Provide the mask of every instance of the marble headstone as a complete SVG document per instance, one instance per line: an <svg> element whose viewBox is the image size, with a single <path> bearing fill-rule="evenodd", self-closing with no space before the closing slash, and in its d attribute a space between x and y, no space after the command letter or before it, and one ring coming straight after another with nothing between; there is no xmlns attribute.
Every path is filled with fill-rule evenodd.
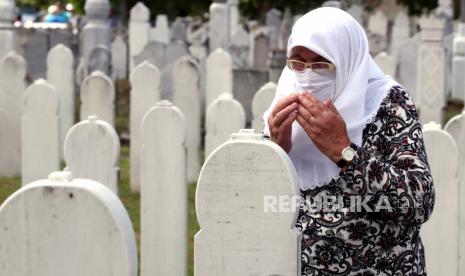
<svg viewBox="0 0 465 276"><path fill-rule="evenodd" d="M143 120L141 136L142 140L141 150L141 275L187 276L188 230L187 226L188 210L186 162L186 124L182 112L165 99L148 111Z"/></svg>
<svg viewBox="0 0 465 276"><path fill-rule="evenodd" d="M131 83L130 116L130 122L129 126L130 130L130 159L131 163L130 172L130 187L133 192L140 192L140 154L141 140L140 133L143 116L160 100L160 93L161 73L158 68L146 61L135 68L132 73L130 79Z"/></svg>
<svg viewBox="0 0 465 276"><path fill-rule="evenodd" d="M72 127L65 138L64 149L64 155L67 167L66 170L71 172L77 178L84 178L93 180L103 184L116 194L118 194L119 170L118 166L120 151L120 144L118 135L112 126L106 122L98 119L96 116L89 116L89 118L80 122Z"/></svg>
<svg viewBox="0 0 465 276"><path fill-rule="evenodd" d="M139 2L130 10L129 29L129 55L131 70L136 66L133 59L137 55L141 52L150 40L149 33L150 35L150 25L149 21L150 17L150 12L143 2Z"/></svg>
<svg viewBox="0 0 465 276"><path fill-rule="evenodd" d="M49 51L47 62L47 82L54 87L59 98L60 136L60 145L63 145L64 139L69 129L74 125L75 117L75 97L74 74L74 57L72 51L64 45L60 44ZM60 152L62 157L62 147L60 146Z"/></svg>
<svg viewBox="0 0 465 276"><path fill-rule="evenodd" d="M299 196L298 180L296 172L288 156L278 145L263 138L261 134L255 133L251 130L242 130L238 133L233 134L229 140L209 156L204 165L198 182L195 201L197 217L201 230L194 236L194 275L218 275L219 270L222 276L253 275L299 275L301 260L300 245L301 235L294 225L298 215L298 206L293 205L279 212L276 204L270 208L265 208L265 203L276 201L281 197L292 200Z"/></svg>
<svg viewBox="0 0 465 276"><path fill-rule="evenodd" d="M173 66L172 73L173 103L181 110L185 117L185 121L187 126L187 136L186 140L187 150L187 177L189 182L193 182L197 180L200 172L200 158L201 136L201 100L199 84L200 76L195 62L189 57L183 57L176 62Z"/></svg>
<svg viewBox="0 0 465 276"><path fill-rule="evenodd" d="M22 137L21 141L22 155L22 186L34 181L47 178L49 174L60 169L60 145L59 98L54 87L50 85L45 81L41 79L37 81L26 90L24 100L24 109L22 121Z"/></svg>
<svg viewBox="0 0 465 276"><path fill-rule="evenodd" d="M0 150L3 150L0 154L0 176L5 177L19 176L21 169L21 120L23 109L23 97L26 87L25 79L26 75L26 63L22 56L12 52L3 58L0 63L0 114L0 127L2 135L0 141Z"/></svg>
<svg viewBox="0 0 465 276"><path fill-rule="evenodd" d="M88 179L73 179L70 172L54 172L46 179L29 184L19 190L9 197L0 207L0 239L2 243L0 250L0 275L35 275L39 276L54 275L81 276L86 275L113 276L136 276L138 269L137 254L135 234L128 214L119 198L102 184Z"/></svg>
<svg viewBox="0 0 465 276"><path fill-rule="evenodd" d="M241 104L236 100L233 97L230 93L223 93L214 101L209 106L206 113L206 126L205 149L205 156L207 157L219 146L228 140L231 134L235 133L244 128L246 123L245 112Z"/></svg>

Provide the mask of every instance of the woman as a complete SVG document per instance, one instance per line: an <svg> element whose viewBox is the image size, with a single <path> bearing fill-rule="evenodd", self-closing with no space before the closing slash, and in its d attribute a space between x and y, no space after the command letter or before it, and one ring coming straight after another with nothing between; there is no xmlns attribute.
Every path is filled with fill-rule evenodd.
<svg viewBox="0 0 465 276"><path fill-rule="evenodd" d="M424 147L420 121L413 102L403 87L382 73L369 54L367 38L361 26L346 12L333 8L321 8L309 12L295 23L288 45L288 63L279 80L276 96L269 109L264 115L265 125L264 133L288 153L298 173L302 195L305 199L301 205L297 226L302 233L302 275L426 275L424 249L419 235L421 226L430 216L434 203L434 193L432 179ZM337 199L340 205L332 204L338 208L329 208L328 198ZM324 202L316 210L313 204Z"/></svg>

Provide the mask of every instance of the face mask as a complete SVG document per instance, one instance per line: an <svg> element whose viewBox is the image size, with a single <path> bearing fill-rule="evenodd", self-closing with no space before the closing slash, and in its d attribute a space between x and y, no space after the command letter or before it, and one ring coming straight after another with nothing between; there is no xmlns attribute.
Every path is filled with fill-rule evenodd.
<svg viewBox="0 0 465 276"><path fill-rule="evenodd" d="M336 76L335 72L327 74L321 75L316 73L309 69L308 69L301 73L295 72L297 79L298 86L305 91L311 91L314 96L320 101L324 101L330 98L334 101L334 95L336 91Z"/></svg>

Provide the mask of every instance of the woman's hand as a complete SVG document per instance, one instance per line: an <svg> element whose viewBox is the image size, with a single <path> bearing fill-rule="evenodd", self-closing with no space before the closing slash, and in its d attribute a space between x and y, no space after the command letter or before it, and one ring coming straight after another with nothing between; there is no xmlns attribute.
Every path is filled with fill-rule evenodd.
<svg viewBox="0 0 465 276"><path fill-rule="evenodd" d="M298 103L299 101L297 120L309 137L321 152L334 162L337 163L341 158L341 154L342 150L350 145L350 140L348 136L345 122L336 109L331 100L329 100L322 102L309 93L305 92L298 95Z"/></svg>
<svg viewBox="0 0 465 276"><path fill-rule="evenodd" d="M275 106L270 115L268 119L268 123L270 131L271 140L280 146L288 153L289 153L292 147L291 135L292 131L292 123L297 119L298 95L296 94L292 94L280 100Z"/></svg>

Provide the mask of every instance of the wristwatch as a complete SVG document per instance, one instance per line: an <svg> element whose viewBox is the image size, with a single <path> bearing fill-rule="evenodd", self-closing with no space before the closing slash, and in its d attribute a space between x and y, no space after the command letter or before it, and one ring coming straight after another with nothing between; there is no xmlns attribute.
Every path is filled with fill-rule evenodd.
<svg viewBox="0 0 465 276"><path fill-rule="evenodd" d="M343 168L347 166L354 158L356 154L356 151L358 147L355 144L351 143L349 147L344 148L341 153L341 159L337 162L337 166L340 168Z"/></svg>

